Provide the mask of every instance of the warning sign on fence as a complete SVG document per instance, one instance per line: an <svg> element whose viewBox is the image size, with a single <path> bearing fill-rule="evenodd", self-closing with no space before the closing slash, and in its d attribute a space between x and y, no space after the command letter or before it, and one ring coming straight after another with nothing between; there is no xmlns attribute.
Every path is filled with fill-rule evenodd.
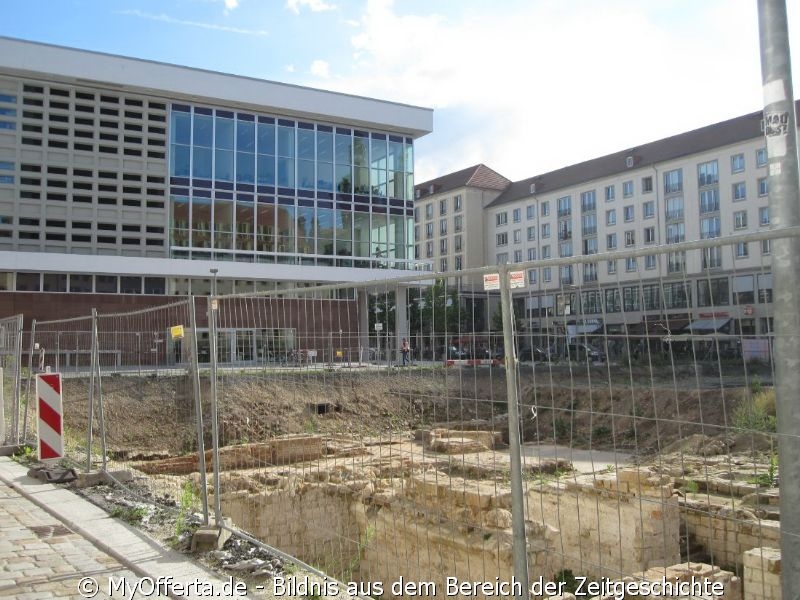
<svg viewBox="0 0 800 600"><path fill-rule="evenodd" d="M63 458L64 454L63 433L63 411L61 377L60 373L49 373L36 375L37 415L38 437L38 454L39 460L56 459Z"/></svg>

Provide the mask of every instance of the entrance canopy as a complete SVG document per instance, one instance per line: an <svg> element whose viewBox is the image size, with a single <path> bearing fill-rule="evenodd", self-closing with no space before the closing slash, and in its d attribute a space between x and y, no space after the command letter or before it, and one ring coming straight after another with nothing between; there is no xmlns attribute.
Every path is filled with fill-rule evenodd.
<svg viewBox="0 0 800 600"><path fill-rule="evenodd" d="M727 325L732 319L725 317L726 318L719 317L721 318L699 319L694 321L688 325L684 331L691 333L715 333Z"/></svg>

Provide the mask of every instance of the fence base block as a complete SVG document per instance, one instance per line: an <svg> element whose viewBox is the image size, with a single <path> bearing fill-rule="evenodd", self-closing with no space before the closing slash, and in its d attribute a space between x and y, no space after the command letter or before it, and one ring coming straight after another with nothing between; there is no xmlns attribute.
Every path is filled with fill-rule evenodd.
<svg viewBox="0 0 800 600"><path fill-rule="evenodd" d="M226 527L218 526L212 522L208 525L202 526L193 534L191 548L191 552L204 552L221 549L232 534L229 528L232 527L232 521L227 518L223 518Z"/></svg>

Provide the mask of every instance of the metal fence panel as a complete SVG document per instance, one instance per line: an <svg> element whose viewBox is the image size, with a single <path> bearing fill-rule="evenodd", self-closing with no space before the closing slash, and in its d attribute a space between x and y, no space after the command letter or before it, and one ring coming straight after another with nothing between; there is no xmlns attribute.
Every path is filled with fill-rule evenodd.
<svg viewBox="0 0 800 600"><path fill-rule="evenodd" d="M0 445L20 443L20 386L22 374L22 339L23 319L22 314L0 319Z"/></svg>

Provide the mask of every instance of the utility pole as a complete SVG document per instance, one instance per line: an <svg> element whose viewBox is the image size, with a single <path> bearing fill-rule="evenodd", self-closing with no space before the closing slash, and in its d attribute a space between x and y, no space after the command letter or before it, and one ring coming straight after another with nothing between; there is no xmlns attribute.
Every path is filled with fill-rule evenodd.
<svg viewBox="0 0 800 600"><path fill-rule="evenodd" d="M788 236L772 240L772 269L774 285L774 357L780 480L783 484L780 490L781 537L781 585L783 598L795 597L800 586L800 505L800 404L796 398L800 386L800 311L796 310L800 297L800 237ZM787 17L785 0L758 0L758 13L764 110L764 130L767 144L769 204L771 227L780 228L800 226L800 196L798 184L797 127L792 80Z"/></svg>

